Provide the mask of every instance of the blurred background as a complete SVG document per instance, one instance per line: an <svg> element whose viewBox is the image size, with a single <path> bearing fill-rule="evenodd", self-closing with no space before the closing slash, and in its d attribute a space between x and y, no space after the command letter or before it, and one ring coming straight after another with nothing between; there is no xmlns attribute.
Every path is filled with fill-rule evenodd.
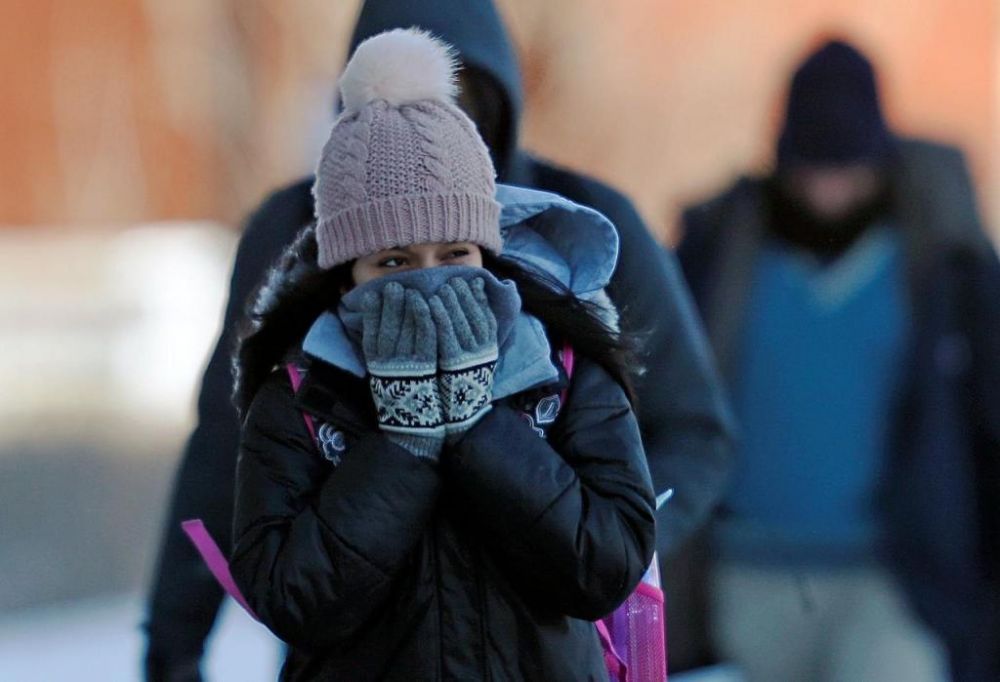
<svg viewBox="0 0 1000 682"><path fill-rule="evenodd" d="M311 171L332 117L334 84L359 4L356 0L3 0L0 4L0 348L0 604L0 680L137 679L142 601L159 540L159 527L180 449L191 425L194 390L220 319L231 260L241 220L266 193ZM953 142L968 152L982 209L995 236L1000 221L1000 5L994 0L799 0L706 0L695 2L564 0L498 0L519 51L528 99L522 139L529 150L612 183L632 196L663 244L673 243L678 207L723 188L737 173L768 167L788 73L821 35L833 33L853 39L875 61L890 121L898 131ZM257 627L235 612L225 623L209 670L222 679L270 679L276 654ZM86 646L85 630L105 647Z"/></svg>

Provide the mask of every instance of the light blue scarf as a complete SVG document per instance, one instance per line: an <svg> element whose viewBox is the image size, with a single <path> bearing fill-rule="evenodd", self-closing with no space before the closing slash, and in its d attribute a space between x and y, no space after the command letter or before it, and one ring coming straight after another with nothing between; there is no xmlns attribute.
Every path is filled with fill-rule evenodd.
<svg viewBox="0 0 1000 682"><path fill-rule="evenodd" d="M361 302L368 291L380 291L391 281L419 291L429 297L450 279L458 277L467 280L477 277L484 278L489 305L497 318L499 355L494 382L494 398L499 399L555 381L559 374L551 359L551 350L544 327L539 320L521 310L521 299L513 282L499 280L486 269L461 266L447 266L418 270L382 277L355 288L342 298L336 314L328 311L320 316L309 331L302 348L308 354L362 378L367 372L361 349L362 319Z"/></svg>

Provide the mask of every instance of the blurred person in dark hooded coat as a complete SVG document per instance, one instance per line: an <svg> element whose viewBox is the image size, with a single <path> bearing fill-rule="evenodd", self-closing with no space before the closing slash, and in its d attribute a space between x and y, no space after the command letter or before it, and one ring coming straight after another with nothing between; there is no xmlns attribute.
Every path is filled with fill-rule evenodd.
<svg viewBox="0 0 1000 682"><path fill-rule="evenodd" d="M749 680L938 680L950 673L956 681L1000 680L998 609L998 554L1000 429L1000 263L982 228L964 159L956 148L894 136L881 113L873 67L863 55L845 42L833 41L809 56L792 80L774 174L763 178L744 178L715 198L686 212L679 255L731 393L741 435L732 482L710 534L706 626L717 656L736 662Z"/></svg>
<svg viewBox="0 0 1000 682"><path fill-rule="evenodd" d="M518 129L523 105L520 75L513 49L495 8L489 0L378 0L364 3L351 43L349 53L365 38L391 28L419 26L456 47L463 67L460 77L460 104L476 123L491 152L500 182L550 191L601 211L619 229L622 256L608 292L622 312L624 326L643 331L645 374L638 385L638 417L655 489L661 496L670 488L676 492L657 514L658 550L664 557L701 525L720 494L730 465L731 437L729 414L696 313L673 255L656 244L628 198L598 181L535 158L518 147ZM198 424L189 441L178 471L149 603L146 669L149 680L197 680L207 634L212 628L223 594L180 529L181 520L200 517L223 548L230 544L233 500L233 484L240 426L231 403L230 356L245 304L264 272L303 226L314 220L311 176L273 194L251 215L237 253L223 329L204 376L198 403Z"/></svg>

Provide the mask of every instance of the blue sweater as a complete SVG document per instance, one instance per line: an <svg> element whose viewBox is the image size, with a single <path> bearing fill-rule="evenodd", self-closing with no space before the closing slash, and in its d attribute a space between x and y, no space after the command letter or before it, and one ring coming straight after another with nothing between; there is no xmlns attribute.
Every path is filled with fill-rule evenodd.
<svg viewBox="0 0 1000 682"><path fill-rule="evenodd" d="M885 465L892 418L907 348L909 308L900 244L893 230L877 229L861 238L848 252L829 265L820 265L804 252L776 243L767 244L758 255L745 321L734 394L735 407L744 430L734 482L726 500L727 517L719 524L719 552L730 559L828 564L858 561L872 557L879 526L873 507L873 493Z"/></svg>

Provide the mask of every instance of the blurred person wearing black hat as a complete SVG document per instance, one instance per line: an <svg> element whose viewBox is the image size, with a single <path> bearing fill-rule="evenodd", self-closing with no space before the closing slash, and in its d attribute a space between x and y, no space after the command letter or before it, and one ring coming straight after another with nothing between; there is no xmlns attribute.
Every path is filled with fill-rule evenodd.
<svg viewBox="0 0 1000 682"><path fill-rule="evenodd" d="M655 489L662 499L670 488L676 492L657 514L657 550L665 557L700 527L718 498L730 467L731 444L730 417L697 315L673 254L658 246L627 197L598 181L531 156L519 147L518 130L523 105L520 75L513 49L495 8L489 0L377 0L364 3L348 53L364 39L388 29L418 26L456 47L461 61L459 105L470 115L489 148L500 182L550 191L596 209L611 219L619 233L622 255L608 291L623 313L623 324L644 332L644 373L639 383L637 413ZM230 544L234 475L240 427L231 401L230 357L246 302L267 269L303 226L313 220L312 178L306 178L270 196L250 217L237 253L223 329L205 373L198 401L198 421L179 467L149 603L146 666L147 680L198 681L205 642L215 620L223 594L180 529L181 520L200 517L223 548Z"/></svg>
<svg viewBox="0 0 1000 682"><path fill-rule="evenodd" d="M734 476L710 534L706 629L717 657L735 662L751 682L826 680L942 680L1000 680L998 609L998 551L1000 434L1000 263L983 231L963 155L952 147L894 136L882 115L874 70L866 57L846 42L831 41L809 56L793 75L773 175L741 179L717 197L685 211L679 255L733 399L741 436Z"/></svg>

